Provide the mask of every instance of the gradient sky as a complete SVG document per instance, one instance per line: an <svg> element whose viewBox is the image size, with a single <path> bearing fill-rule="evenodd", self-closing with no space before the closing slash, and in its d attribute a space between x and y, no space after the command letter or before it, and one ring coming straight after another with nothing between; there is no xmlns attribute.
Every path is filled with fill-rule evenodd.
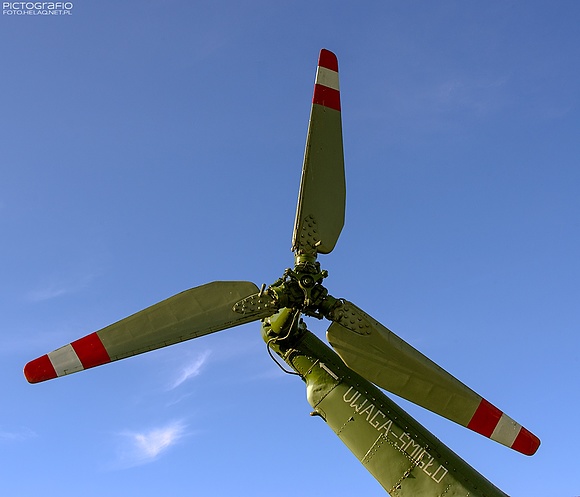
<svg viewBox="0 0 580 497"><path fill-rule="evenodd" d="M210 281L230 279L272 283L293 263L290 242L318 51L325 46L339 56L348 198L345 229L334 253L320 258L331 294L354 302L539 436L543 444L533 458L523 456L414 406L401 402L419 421L510 496L574 497L580 494L576 447L579 440L580 220L580 4L574 1L398 2L144 1L75 0L71 16L3 16L0 20L0 228L2 235L0 284L0 496L206 496L385 495L382 489L319 418L310 418L303 382L282 373L268 357L256 323L45 383L29 386L21 372L26 362L178 292ZM309 319L309 327L321 337L328 324Z"/></svg>

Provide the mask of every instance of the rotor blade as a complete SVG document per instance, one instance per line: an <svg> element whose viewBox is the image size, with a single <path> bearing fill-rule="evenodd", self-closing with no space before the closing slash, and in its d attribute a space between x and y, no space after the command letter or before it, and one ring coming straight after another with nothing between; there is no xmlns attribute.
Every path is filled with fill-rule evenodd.
<svg viewBox="0 0 580 497"><path fill-rule="evenodd" d="M30 383L36 383L93 367L187 340L270 316L274 311L268 310L242 315L233 311L233 306L240 300L258 291L257 286L251 282L237 281L219 281L187 290L158 303L104 328L29 362L24 369L25 376Z"/></svg>
<svg viewBox="0 0 580 497"><path fill-rule="evenodd" d="M540 440L534 435L468 387L350 302L344 301L343 306L335 313L336 317L327 332L328 341L335 349L347 366L377 385L408 400L504 445L527 455L534 455L540 444Z"/></svg>
<svg viewBox="0 0 580 497"><path fill-rule="evenodd" d="M299 195L292 244L292 250L299 253L329 253L333 250L344 224L346 191L343 152L340 99L337 57L331 52L323 49L320 53L316 77Z"/></svg>

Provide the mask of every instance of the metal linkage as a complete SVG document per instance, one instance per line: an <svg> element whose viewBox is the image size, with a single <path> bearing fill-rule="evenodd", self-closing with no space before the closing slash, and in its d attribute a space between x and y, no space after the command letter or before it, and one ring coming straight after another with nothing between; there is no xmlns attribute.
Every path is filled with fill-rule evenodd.
<svg viewBox="0 0 580 497"><path fill-rule="evenodd" d="M307 315L321 319L333 315L333 310L342 303L328 294L328 290L321 283L328 275L327 270L321 270L320 265L314 258L307 256L297 256L297 261L294 269L287 268L282 277L266 288L263 286L259 293L252 295L241 300L234 305L233 310L239 314L249 315L261 313L265 309L271 309L273 313L283 308L295 309Z"/></svg>

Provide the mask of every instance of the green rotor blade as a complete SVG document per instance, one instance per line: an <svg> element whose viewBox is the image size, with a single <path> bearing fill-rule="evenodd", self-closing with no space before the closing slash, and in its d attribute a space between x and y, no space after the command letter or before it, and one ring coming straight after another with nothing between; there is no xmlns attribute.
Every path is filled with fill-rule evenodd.
<svg viewBox="0 0 580 497"><path fill-rule="evenodd" d="M344 165L338 71L338 64L335 54L323 49L320 54L311 112L293 237L292 250L298 253L328 253L333 250L344 224L346 191Z"/></svg>
<svg viewBox="0 0 580 497"><path fill-rule="evenodd" d="M107 363L253 321L269 316L275 311L265 310L244 315L234 311L233 306L239 301L257 292L257 286L251 282L237 281L220 281L189 289L56 350L38 358L27 364L24 370L27 380L33 384Z"/></svg>
<svg viewBox="0 0 580 497"><path fill-rule="evenodd" d="M410 401L511 448L527 455L535 453L540 443L537 437L454 377L352 303L344 301L343 305L335 314L336 318L327 331L328 340L347 366L377 385Z"/></svg>

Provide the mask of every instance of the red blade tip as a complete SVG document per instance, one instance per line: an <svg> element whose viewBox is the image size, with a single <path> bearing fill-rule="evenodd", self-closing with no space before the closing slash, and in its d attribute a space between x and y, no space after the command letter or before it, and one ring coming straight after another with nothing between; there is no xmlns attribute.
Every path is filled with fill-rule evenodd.
<svg viewBox="0 0 580 497"><path fill-rule="evenodd" d="M537 451L539 447L541 442L539 438L529 431L526 428L522 427L518 435L511 448L525 455L531 456Z"/></svg>
<svg viewBox="0 0 580 497"><path fill-rule="evenodd" d="M336 55L332 52L323 48L320 52L319 58L318 65L334 71L338 72L338 61Z"/></svg>
<svg viewBox="0 0 580 497"><path fill-rule="evenodd" d="M57 374L47 354L44 355L28 363L24 368L24 375L29 383L37 383L58 377Z"/></svg>

